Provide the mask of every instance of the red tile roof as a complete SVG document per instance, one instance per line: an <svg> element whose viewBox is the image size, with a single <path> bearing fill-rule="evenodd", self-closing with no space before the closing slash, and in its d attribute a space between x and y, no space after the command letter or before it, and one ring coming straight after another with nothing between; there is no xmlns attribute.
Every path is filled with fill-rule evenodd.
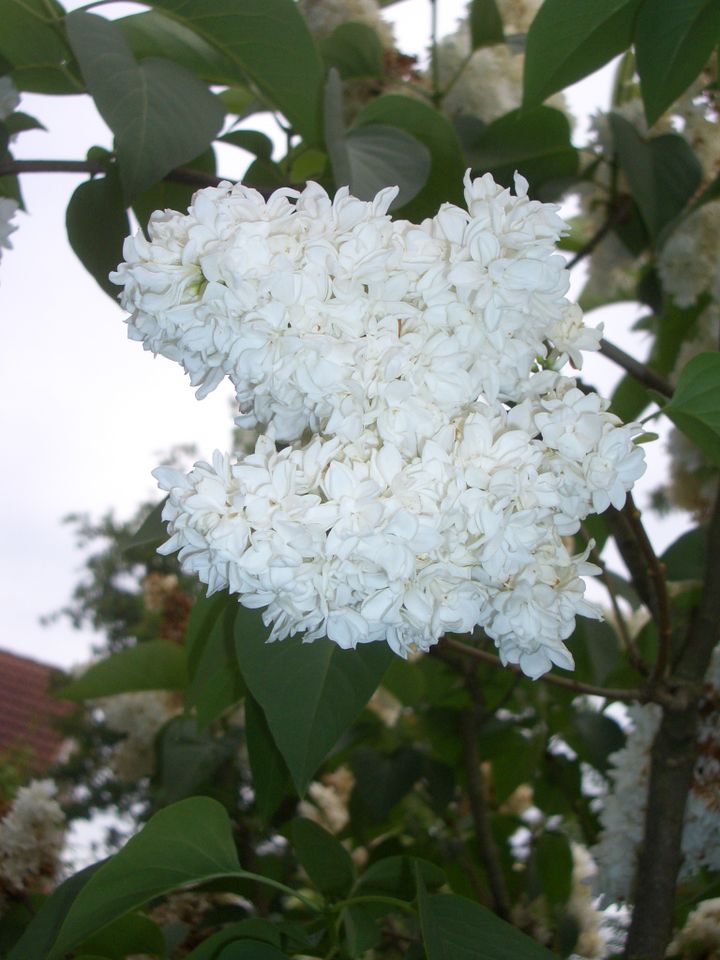
<svg viewBox="0 0 720 960"><path fill-rule="evenodd" d="M29 750L29 765L33 772L44 772L57 758L63 739L53 725L52 719L69 713L74 707L66 701L57 700L47 693L50 676L56 671L50 666L0 649L0 755L8 750Z"/></svg>

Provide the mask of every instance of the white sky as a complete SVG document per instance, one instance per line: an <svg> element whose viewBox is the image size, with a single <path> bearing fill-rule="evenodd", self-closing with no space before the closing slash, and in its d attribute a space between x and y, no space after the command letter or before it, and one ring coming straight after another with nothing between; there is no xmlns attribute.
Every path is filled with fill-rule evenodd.
<svg viewBox="0 0 720 960"><path fill-rule="evenodd" d="M92 637L62 624L41 628L37 618L66 604L80 573L83 556L75 549L71 529L60 520L70 512L86 511L96 518L112 506L119 518L128 516L143 499L157 496L151 470L173 445L195 442L203 457L228 446L231 424L229 409L230 389L221 388L200 404L178 365L152 356L126 338L123 312L98 288L70 251L64 231L65 207L81 176L32 174L21 178L28 214L19 216L12 251L4 251L0 272L0 323L3 343L0 356L1 422L4 457L0 518L0 646L66 668L87 658ZM52 98L26 94L20 108L40 118L49 131L22 133L14 151L19 158L81 159L92 144L111 146L111 136L88 97ZM421 54L430 32L428 0L404 0L385 11L396 23L400 49ZM570 110L580 119L609 103L610 73L607 69L569 91ZM631 307L603 311L607 338L631 348L627 329L636 315ZM662 451L657 443L649 450L650 468L635 498L642 507L665 469ZM587 365L587 379L607 393L620 376L605 359L592 357ZM439 0L440 34L451 31L464 6L460 0ZM219 156L218 171L234 180L245 168L239 151L227 147ZM652 519L648 524L660 549L683 531L676 517L672 525Z"/></svg>

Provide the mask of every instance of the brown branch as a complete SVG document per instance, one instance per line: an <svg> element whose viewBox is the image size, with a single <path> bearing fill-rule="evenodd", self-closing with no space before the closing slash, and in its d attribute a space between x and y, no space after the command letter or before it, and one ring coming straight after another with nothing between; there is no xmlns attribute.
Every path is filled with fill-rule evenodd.
<svg viewBox="0 0 720 960"><path fill-rule="evenodd" d="M654 390L669 399L673 396L673 387L663 377L616 346L603 338L600 342L600 352L609 359L621 367L637 381L644 386Z"/></svg>
<svg viewBox="0 0 720 960"><path fill-rule="evenodd" d="M583 693L600 696L610 700L647 702L653 698L648 691L640 689L624 688L607 688L590 684L548 673L540 677L539 681L574 691L579 694ZM470 646L459 641L444 637L441 642L446 648L506 670L522 675L520 668L513 665L504 665L497 656L479 648Z"/></svg>
<svg viewBox="0 0 720 960"><path fill-rule="evenodd" d="M102 174L106 172L106 163L94 160L13 160L0 163L0 177L5 176L29 173L68 173L72 174L85 173L92 175ZM217 186L223 179L212 174L183 167L178 167L167 174L164 179L174 182L200 187Z"/></svg>
<svg viewBox="0 0 720 960"><path fill-rule="evenodd" d="M625 954L629 960L663 960L672 931L676 881L682 857L681 846L685 809L696 759L699 702L702 695L703 683L714 648L720 643L720 492L716 500L708 535L705 587L699 606L689 626L686 643L677 663L674 679L685 695L684 709L665 709L660 728L653 745L644 837L638 864L635 903Z"/></svg>

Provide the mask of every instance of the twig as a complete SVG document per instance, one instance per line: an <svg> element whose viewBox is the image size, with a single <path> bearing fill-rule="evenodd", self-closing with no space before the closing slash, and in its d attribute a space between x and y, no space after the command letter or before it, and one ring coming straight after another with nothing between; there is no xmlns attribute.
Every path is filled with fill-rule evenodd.
<svg viewBox="0 0 720 960"><path fill-rule="evenodd" d="M651 678L651 683L656 684L665 678L669 661L672 630L672 620L670 599L664 575L664 568L654 551L641 520L641 514L634 502L632 496L629 492L624 509L639 546L646 560L648 573L655 593L657 613L656 621L658 627L659 641L658 654Z"/></svg>
<svg viewBox="0 0 720 960"><path fill-rule="evenodd" d="M582 682L548 673L539 678L542 682L572 690L577 693L584 693L603 697L610 700L647 702L653 699L650 693L644 689L621 688L608 688ZM503 665L498 657L486 651L476 647L472 647L459 641L444 637L441 642L447 648L462 654L518 674L522 673L519 667L512 665Z"/></svg>
<svg viewBox="0 0 720 960"><path fill-rule="evenodd" d="M632 666L644 676L648 676L649 670L648 665L644 662L632 637L618 600L617 594L613 586L605 563L597 550L593 545L590 549L590 556L592 560L601 570L601 578L605 586L612 606L621 640L628 654ZM588 546L592 540L592 536L584 525L581 525L581 532Z"/></svg>
<svg viewBox="0 0 720 960"><path fill-rule="evenodd" d="M567 269L571 269L592 253L605 236L617 225L623 221L629 213L631 208L631 202L630 197L623 197L613 206L601 227L596 232L567 263Z"/></svg>
<svg viewBox="0 0 720 960"><path fill-rule="evenodd" d="M105 173L105 163L95 160L13 160L0 163L0 177L5 176L29 173L85 173L93 175ZM178 167L167 174L164 179L193 186L203 187L216 186L224 179L211 174L183 167Z"/></svg>
<svg viewBox="0 0 720 960"><path fill-rule="evenodd" d="M705 588L698 608L688 630L686 643L677 663L674 679L687 695L684 710L665 710L653 747L644 836L639 858L633 915L624 956L631 960L663 960L672 931L676 880L682 858L681 845L687 796L691 785L697 750L698 708L704 681L713 651L720 641L720 493L718 493L708 534Z"/></svg>
<svg viewBox="0 0 720 960"><path fill-rule="evenodd" d="M621 367L641 384L660 393L669 399L673 396L673 387L661 376L644 364L638 361L615 345L602 338L600 342L600 352Z"/></svg>

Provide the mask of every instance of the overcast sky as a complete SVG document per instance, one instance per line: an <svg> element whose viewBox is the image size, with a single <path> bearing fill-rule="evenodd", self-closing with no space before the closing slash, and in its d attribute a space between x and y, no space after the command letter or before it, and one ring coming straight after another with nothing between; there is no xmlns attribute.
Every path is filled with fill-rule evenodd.
<svg viewBox="0 0 720 960"><path fill-rule="evenodd" d="M230 389L220 388L200 404L177 363L153 357L127 338L123 311L102 292L81 266L67 244L63 222L68 199L82 176L24 175L22 185L28 213L17 218L12 251L5 251L0 266L0 322L3 331L0 371L2 402L0 417L4 451L0 553L0 646L65 668L86 660L92 638L61 623L44 629L37 619L67 602L82 567L82 556L74 547L72 529L60 522L68 513L86 511L96 518L111 507L119 517L128 517L143 499L158 497L150 471L174 444L195 443L204 459L216 448L227 449L231 428ZM111 146L111 136L88 97L55 98L25 95L20 109L39 117L49 131L22 134L14 152L21 158L81 159L90 145ZM400 49L421 54L427 43L429 21L427 0L404 0L386 11L396 22ZM570 107L582 126L575 142L582 143L585 119L594 109L607 107L611 78L607 70L570 90ZM603 311L607 338L629 345L627 329L636 314L631 306ZM587 364L588 380L608 392L618 377L614 368L600 357ZM664 468L660 443L649 451L652 466L635 497L642 506ZM241 175L245 166L239 151L228 149L219 156L218 171L233 180ZM439 0L441 33L451 30L464 5L458 0ZM683 529L676 518L672 526L653 520L650 529L661 548Z"/></svg>

